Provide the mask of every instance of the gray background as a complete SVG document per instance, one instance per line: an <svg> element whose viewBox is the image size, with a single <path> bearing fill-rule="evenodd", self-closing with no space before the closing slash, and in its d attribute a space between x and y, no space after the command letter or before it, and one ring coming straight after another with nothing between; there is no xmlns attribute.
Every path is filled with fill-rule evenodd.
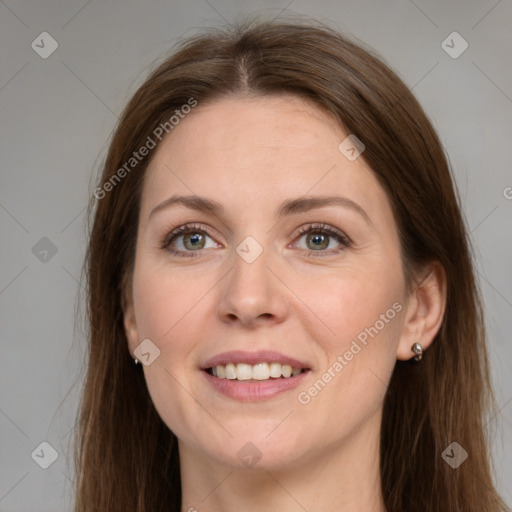
<svg viewBox="0 0 512 512"><path fill-rule="evenodd" d="M511 239L512 187L511 163L512 75L510 56L512 52L512 0L461 0L321 1L231 2L222 0L158 1L153 2L81 0L65 1L7 0L0 3L0 107L1 111L0 142L1 165L0 218L2 240L0 246L1 369L0 374L0 511L58 511L71 510L73 477L70 438L82 376L83 330L74 328L75 306L85 245L85 208L119 112L147 73L147 66L163 55L179 37L258 11L269 17L308 13L374 47L413 90L436 126L450 159L475 250L477 267L486 308L493 379L501 412L493 445L499 488L508 503L512 503L512 347L510 340L512 305ZM446 53L440 44L455 30L470 44L467 50L455 60ZM44 60L30 45L45 30L59 43L56 51ZM48 460L49 452L38 448L39 458L30 454L45 440L58 452L58 459L46 470L34 462Z"/></svg>

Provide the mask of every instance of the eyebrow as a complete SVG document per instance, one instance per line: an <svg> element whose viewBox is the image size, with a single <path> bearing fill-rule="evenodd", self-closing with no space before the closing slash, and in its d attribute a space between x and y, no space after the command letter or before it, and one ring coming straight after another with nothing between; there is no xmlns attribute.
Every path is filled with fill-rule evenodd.
<svg viewBox="0 0 512 512"><path fill-rule="evenodd" d="M282 219L283 217L329 206L339 206L353 211L362 216L369 226L373 225L367 213L359 204L348 198L339 196L313 196L286 200L279 208L276 215L278 220ZM157 213L174 205L182 205L190 209L200 212L209 213L218 216L224 211L224 207L219 203L211 199L195 195L187 196L173 196L165 200L152 209L149 215L149 219Z"/></svg>

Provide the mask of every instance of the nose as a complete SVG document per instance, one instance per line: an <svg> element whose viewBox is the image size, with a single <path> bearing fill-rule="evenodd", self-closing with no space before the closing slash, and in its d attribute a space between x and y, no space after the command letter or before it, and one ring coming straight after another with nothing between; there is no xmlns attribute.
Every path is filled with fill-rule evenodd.
<svg viewBox="0 0 512 512"><path fill-rule="evenodd" d="M289 306L286 297L286 288L278 277L268 252L264 250L255 260L250 263L236 253L234 257L233 267L221 284L221 295L218 304L218 313L222 323L237 324L249 328L255 328L259 325L279 324L286 318Z"/></svg>

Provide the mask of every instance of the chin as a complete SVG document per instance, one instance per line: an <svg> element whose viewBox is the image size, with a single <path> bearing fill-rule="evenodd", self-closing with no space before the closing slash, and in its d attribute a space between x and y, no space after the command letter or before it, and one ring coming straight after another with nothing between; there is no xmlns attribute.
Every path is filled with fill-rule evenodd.
<svg viewBox="0 0 512 512"><path fill-rule="evenodd" d="M228 441L220 444L212 451L211 442L205 449L205 456L232 470L263 471L277 471L286 470L300 464L306 455L304 442L284 432L279 436L275 432L269 435L256 432L252 435L247 431L243 436L235 436Z"/></svg>

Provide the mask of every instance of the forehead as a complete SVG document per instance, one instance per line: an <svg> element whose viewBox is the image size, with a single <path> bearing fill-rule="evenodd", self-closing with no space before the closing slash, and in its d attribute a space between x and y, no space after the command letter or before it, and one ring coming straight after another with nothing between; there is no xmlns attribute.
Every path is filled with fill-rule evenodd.
<svg viewBox="0 0 512 512"><path fill-rule="evenodd" d="M287 198L313 194L323 195L339 192L367 205L370 214L389 207L386 196L371 170L361 157L351 162L337 148L347 135L332 114L309 101L290 95L252 98L225 98L198 106L175 126L159 146L148 168L143 191L142 216L146 214L159 202L174 194L195 194L210 197L239 211L270 211L273 203Z"/></svg>

